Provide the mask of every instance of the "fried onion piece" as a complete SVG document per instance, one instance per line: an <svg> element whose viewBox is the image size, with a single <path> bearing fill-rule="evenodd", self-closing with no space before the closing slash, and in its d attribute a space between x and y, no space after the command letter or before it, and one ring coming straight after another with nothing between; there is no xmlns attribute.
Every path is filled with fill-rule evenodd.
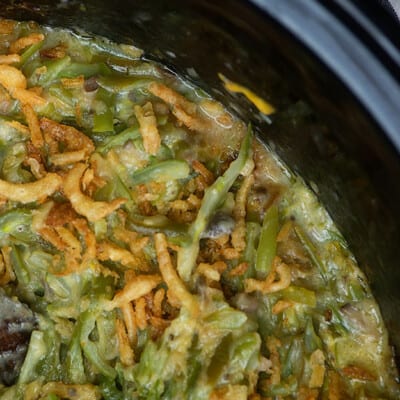
<svg viewBox="0 0 400 400"><path fill-rule="evenodd" d="M61 78L61 82L64 87L68 89L81 88L83 87L84 83L84 76L82 75L79 76L74 78Z"/></svg>
<svg viewBox="0 0 400 400"><path fill-rule="evenodd" d="M123 321L117 318L116 323L116 330L118 341L120 359L123 365L130 366L134 364L134 353L132 348L129 342L129 338Z"/></svg>
<svg viewBox="0 0 400 400"><path fill-rule="evenodd" d="M154 295L153 302L153 314L157 317L162 317L162 304L165 297L165 289L163 288L159 288Z"/></svg>
<svg viewBox="0 0 400 400"><path fill-rule="evenodd" d="M198 315L199 310L199 306L195 298L188 290L183 282L178 275L172 264L165 235L162 233L156 233L154 236L156 252L160 271L164 280L168 287L168 291L173 292L175 298L179 300L182 306L185 306L193 316Z"/></svg>
<svg viewBox="0 0 400 400"><path fill-rule="evenodd" d="M42 236L42 238L51 244L56 248L61 251L65 250L67 246L55 230L54 228L46 226L40 228L36 231Z"/></svg>
<svg viewBox="0 0 400 400"><path fill-rule="evenodd" d="M258 291L265 293L272 293L286 288L290 285L291 281L291 273L290 269L279 257L275 257L273 262L272 269L264 281L253 279L245 279L245 292L248 293Z"/></svg>
<svg viewBox="0 0 400 400"><path fill-rule="evenodd" d="M221 276L221 273L226 270L227 266L226 262L220 261L216 262L212 264L206 263L200 263L197 268L196 272L202 275L211 280L215 281L219 281Z"/></svg>
<svg viewBox="0 0 400 400"><path fill-rule="evenodd" d="M23 164L29 166L32 172L36 179L41 179L47 174L43 159L42 152L43 148L35 147L31 141L26 141L26 148L27 152L26 157ZM29 128L28 130L28 135L30 136Z"/></svg>
<svg viewBox="0 0 400 400"><path fill-rule="evenodd" d="M136 105L134 108L135 114L140 126L140 132L142 136L143 140L143 145L145 150L148 154L153 155L157 154L161 143L161 139L157 127L157 121L154 113L152 103L148 102L142 106Z"/></svg>
<svg viewBox="0 0 400 400"><path fill-rule="evenodd" d="M5 19L1 19L0 22L0 34L9 34L13 33L15 27L17 23L16 21L12 20Z"/></svg>
<svg viewBox="0 0 400 400"><path fill-rule="evenodd" d="M27 85L27 80L23 73L18 69L14 67L9 65L1 64L0 67L0 84L4 86L11 94L16 89L26 89Z"/></svg>
<svg viewBox="0 0 400 400"><path fill-rule="evenodd" d="M29 128L25 125L15 120L11 120L13 121L6 121L5 123L9 126L21 133L24 136L28 138L30 137L30 133Z"/></svg>
<svg viewBox="0 0 400 400"><path fill-rule="evenodd" d="M0 55L0 64L12 64L20 62L21 58L18 54L9 54L7 55Z"/></svg>
<svg viewBox="0 0 400 400"><path fill-rule="evenodd" d="M97 256L100 261L110 260L114 262L118 262L127 267L132 268L136 268L143 269L142 265L142 260L134 255L129 251L110 242L102 242L97 244Z"/></svg>
<svg viewBox="0 0 400 400"><path fill-rule="evenodd" d="M213 183L215 179L214 175L211 171L206 168L206 166L199 161L195 159L192 163L192 165L193 169L203 177L207 186L209 186Z"/></svg>
<svg viewBox="0 0 400 400"><path fill-rule="evenodd" d="M15 88L10 92L12 96L13 97L21 102L21 104L28 104L32 106L33 107L39 107L43 106L48 102L44 98L39 95L32 89L28 90L20 88Z"/></svg>
<svg viewBox="0 0 400 400"><path fill-rule="evenodd" d="M272 308L272 314L276 315L291 307L292 305L293 307L293 302L289 300L278 300L274 305Z"/></svg>
<svg viewBox="0 0 400 400"><path fill-rule="evenodd" d="M229 272L229 275L232 276L240 276L244 274L247 270L249 266L250 265L246 262L243 262L239 264Z"/></svg>
<svg viewBox="0 0 400 400"><path fill-rule="evenodd" d="M36 181L27 183L13 183L2 180L0 180L0 196L7 198L9 200L19 202L24 204L43 200L58 190L62 184L62 178L58 175L54 173L48 173L45 177Z"/></svg>
<svg viewBox="0 0 400 400"><path fill-rule="evenodd" d="M133 346L136 344L137 336L137 331L136 318L135 311L134 311L132 303L131 304L130 302L125 304L120 307L124 320L130 344Z"/></svg>
<svg viewBox="0 0 400 400"><path fill-rule="evenodd" d="M99 390L96 385L90 384L66 384L62 382L50 382L41 387L40 393L41 399L46 398L50 395L55 395L62 399L77 400L83 399L88 400L100 400L102 396Z"/></svg>
<svg viewBox="0 0 400 400"><path fill-rule="evenodd" d="M172 112L176 118L191 130L197 131L201 133L208 133L212 125L211 121L201 116L198 112L197 105L189 101L183 96L172 89L158 82L153 82L149 85L148 89L153 95L160 98L170 106Z"/></svg>
<svg viewBox="0 0 400 400"><path fill-rule="evenodd" d="M141 297L135 301L135 306L136 324L140 330L145 330L148 324L147 323L148 318L146 310L146 301L144 297Z"/></svg>
<svg viewBox="0 0 400 400"><path fill-rule="evenodd" d="M12 248L8 246L1 248L0 259L0 286L4 286L15 279L15 276L10 257L11 249Z"/></svg>
<svg viewBox="0 0 400 400"><path fill-rule="evenodd" d="M82 163L78 163L72 168L66 176L64 182L63 189L66 196L70 201L72 206L77 213L86 217L91 222L97 221L105 217L120 207L126 200L121 198L112 200L111 202L95 201L81 192L80 184L81 178L87 167Z"/></svg>
<svg viewBox="0 0 400 400"><path fill-rule="evenodd" d="M18 53L25 48L31 45L35 44L44 40L44 35L41 33L30 33L32 34L19 38L12 43L11 44L9 50L12 53Z"/></svg>
<svg viewBox="0 0 400 400"><path fill-rule="evenodd" d="M47 58L54 59L60 59L65 57L67 48L66 45L62 44L62 43L54 47L43 49L40 51L40 55Z"/></svg>
<svg viewBox="0 0 400 400"><path fill-rule="evenodd" d="M78 218L78 216L71 206L69 202L63 203L53 203L46 216L45 225L51 227L55 227L62 226L66 224L71 223Z"/></svg>
<svg viewBox="0 0 400 400"><path fill-rule="evenodd" d="M325 372L325 358L324 354L321 349L317 349L310 355L310 364L312 372L310 377L309 384L309 388L318 388L322 386L324 382Z"/></svg>
<svg viewBox="0 0 400 400"><path fill-rule="evenodd" d="M42 148L44 144L44 140L41 131L38 118L31 105L29 104L25 104L21 107L24 114L29 127L30 132L31 136L31 141L34 147L38 148Z"/></svg>
<svg viewBox="0 0 400 400"><path fill-rule="evenodd" d="M113 232L116 239L128 245L130 250L132 254L137 255L141 253L149 241L149 237L145 236L140 236L137 232L131 231L125 228L121 227L116 227Z"/></svg>
<svg viewBox="0 0 400 400"><path fill-rule="evenodd" d="M125 284L124 288L116 293L114 297L106 306L106 310L111 310L115 308L120 307L145 295L151 292L161 281L161 277L158 275L141 275L134 277Z"/></svg>
<svg viewBox="0 0 400 400"><path fill-rule="evenodd" d="M85 160L87 156L85 150L78 150L74 151L66 152L62 153L52 154L49 158L50 163L56 166L63 166L73 164Z"/></svg>
<svg viewBox="0 0 400 400"><path fill-rule="evenodd" d="M352 379L354 379L366 381L374 381L378 378L370 372L366 370L363 368L353 365L348 365L342 369L343 374ZM324 357L323 353L321 357Z"/></svg>
<svg viewBox="0 0 400 400"><path fill-rule="evenodd" d="M82 261L83 263L87 261L92 260L96 258L96 238L94 234L89 227L87 222L84 218L73 219L72 224L77 231L83 236L85 243L85 250L82 256Z"/></svg>
<svg viewBox="0 0 400 400"><path fill-rule="evenodd" d="M96 149L91 139L83 133L72 126L64 125L47 118L42 118L40 121L40 126L43 132L45 140L49 145L51 152L58 153L58 143L64 143L67 151L79 151L83 150L88 157Z"/></svg>

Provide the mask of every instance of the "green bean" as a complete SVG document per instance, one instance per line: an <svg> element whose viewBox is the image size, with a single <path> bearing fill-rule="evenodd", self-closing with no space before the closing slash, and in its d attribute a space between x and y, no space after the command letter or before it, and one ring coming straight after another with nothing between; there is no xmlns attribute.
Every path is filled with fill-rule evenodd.
<svg viewBox="0 0 400 400"><path fill-rule="evenodd" d="M32 232L31 228L32 220L32 215L30 210L21 208L17 210L11 210L8 212L6 212L0 216L0 245L4 239L5 241L10 237L14 239L14 242L31 242L37 239L36 235Z"/></svg>
<svg viewBox="0 0 400 400"><path fill-rule="evenodd" d="M101 374L109 378L115 379L116 373L115 369L110 366L102 357L99 352L95 343L90 340L89 336L94 328L96 321L96 315L92 310L88 310L81 314L81 319L82 325L80 337L80 342L83 352L88 360L98 369Z"/></svg>
<svg viewBox="0 0 400 400"><path fill-rule="evenodd" d="M172 180L179 179L183 179L187 177L190 172L190 168L188 164L184 161L178 160L166 160L151 165L142 169L136 171L131 175L132 180L132 184L135 185L152 182L152 181L161 182L166 182Z"/></svg>
<svg viewBox="0 0 400 400"><path fill-rule="evenodd" d="M107 54L108 55L110 54L116 57L122 58L130 60L137 60L142 56L143 51L133 46L129 45L124 45L116 44L108 40L101 38L91 38L87 43L92 49L98 52Z"/></svg>
<svg viewBox="0 0 400 400"><path fill-rule="evenodd" d="M284 379L288 378L291 375L298 376L302 370L304 358L304 351L301 339L296 337L292 339L285 357L282 364L281 373L281 377Z"/></svg>
<svg viewBox="0 0 400 400"><path fill-rule="evenodd" d="M76 324L71 340L69 344L68 350L64 364L65 374L69 381L79 384L85 383L86 379L84 368L81 346L80 346L81 324L80 320Z"/></svg>
<svg viewBox="0 0 400 400"><path fill-rule="evenodd" d="M189 281L195 264L199 249L199 243L201 235L213 214L224 201L229 190L239 175L243 168L251 153L252 129L249 125L247 134L242 143L237 159L233 161L223 175L218 178L211 186L207 188L200 208L195 221L191 225L189 232L191 236L191 241L190 245L181 248L178 253L178 263L177 267L179 274L185 282Z"/></svg>
<svg viewBox="0 0 400 400"><path fill-rule="evenodd" d="M97 81L100 86L108 91L115 93L128 92L132 90L142 88L146 88L154 79L133 77L111 76L109 77L102 76Z"/></svg>
<svg viewBox="0 0 400 400"><path fill-rule="evenodd" d="M304 339L305 351L309 354L310 354L319 348L320 350L322 347L322 342L318 335L315 333L313 322L311 317L310 317L307 322L304 334Z"/></svg>
<svg viewBox="0 0 400 400"><path fill-rule="evenodd" d="M171 221L168 217L160 215L152 216L140 216L131 214L127 222L129 228L146 235L152 235L158 232L161 232L167 235L170 241L177 244L186 244L190 241L190 237L188 234L188 225Z"/></svg>
<svg viewBox="0 0 400 400"><path fill-rule="evenodd" d="M294 229L298 238L299 238L303 246L307 252L310 258L313 263L318 269L321 275L325 282L329 281L328 280L327 273L327 269L324 263L320 257L316 248L307 234L303 231L299 225L295 225Z"/></svg>
<svg viewBox="0 0 400 400"><path fill-rule="evenodd" d="M92 131L98 133L110 132L114 132L114 115L111 109L112 108L107 107L107 108L104 112L97 114L94 115L93 122L93 127Z"/></svg>
<svg viewBox="0 0 400 400"><path fill-rule="evenodd" d="M42 399L45 400L60 400L60 399L57 395L53 394L49 394L44 398Z"/></svg>
<svg viewBox="0 0 400 400"><path fill-rule="evenodd" d="M60 71L59 78L74 78L82 75L87 78L97 75L107 75L111 73L111 69L104 63L90 63L92 64L85 63L81 63L73 62L66 65L64 69Z"/></svg>
<svg viewBox="0 0 400 400"><path fill-rule="evenodd" d="M186 371L187 369L186 392L186 398L190 398L190 393L195 385L201 373L203 366L202 360L201 358L202 354L201 349L199 342L199 335L195 334L192 340L192 345L188 353Z"/></svg>
<svg viewBox="0 0 400 400"><path fill-rule="evenodd" d="M297 303L304 304L314 308L317 303L316 295L314 291L307 289L303 287L295 286L292 285L278 292L285 299L293 301Z"/></svg>
<svg viewBox="0 0 400 400"><path fill-rule="evenodd" d="M100 391L102 395L104 400L122 400L125 398L124 397L121 391L117 388L116 383L114 380L108 379L104 379L100 384Z"/></svg>
<svg viewBox="0 0 400 400"><path fill-rule="evenodd" d="M252 368L250 364L253 358L258 356L260 349L261 344L261 340L259 334L255 332L249 332L242 335L235 339L234 343L234 347L229 368L229 373L232 374L237 370L238 373L245 371L248 367Z"/></svg>
<svg viewBox="0 0 400 400"><path fill-rule="evenodd" d="M62 71L71 63L71 58L68 56L63 57L65 58L50 61L44 64L46 67L46 73L40 74L37 80L36 84L40 85L45 87L51 84L55 79L59 78Z"/></svg>
<svg viewBox="0 0 400 400"><path fill-rule="evenodd" d="M51 95L56 97L71 108L75 106L74 102L74 98L71 92L67 91L66 89L61 86L57 85L58 86L51 86L48 91Z"/></svg>
<svg viewBox="0 0 400 400"><path fill-rule="evenodd" d="M269 384L261 385L260 389L260 393L262 396L275 398L275 396L279 396L279 398L287 396L295 395L298 388L298 384L297 380L294 376L290 376L286 381L283 381L277 384Z"/></svg>
<svg viewBox="0 0 400 400"><path fill-rule="evenodd" d="M238 329L247 321L247 317L245 313L241 312L229 307L222 308L224 309L216 311L204 318L204 323L208 325L213 328L223 330L233 330Z"/></svg>
<svg viewBox="0 0 400 400"><path fill-rule="evenodd" d="M259 236L260 230L260 224L253 222L246 222L246 246L243 252L242 259L250 265L253 266L255 263L257 251L256 252L257 246L257 241Z"/></svg>
<svg viewBox="0 0 400 400"><path fill-rule="evenodd" d="M230 358L230 348L233 341L231 332L223 338L217 347L213 356L207 369L208 384L212 387L216 385L228 363Z"/></svg>
<svg viewBox="0 0 400 400"><path fill-rule="evenodd" d="M31 281L29 271L21 255L21 252L18 246L13 245L12 247L11 258L12 262L13 260L13 268L19 285L25 288L29 286L29 284ZM34 280L34 283L36 283L36 280Z"/></svg>
<svg viewBox="0 0 400 400"><path fill-rule="evenodd" d="M20 384L29 382L36 378L37 376L35 369L40 360L45 356L47 351L46 346L44 342L44 332L34 330L31 335L28 351L27 353L19 375L18 382Z"/></svg>
<svg viewBox="0 0 400 400"><path fill-rule="evenodd" d="M43 41L40 41L40 42L33 44L30 46L21 54L20 61L18 64L19 69L20 68L23 68L24 64L36 53L40 50L43 45Z"/></svg>
<svg viewBox="0 0 400 400"><path fill-rule="evenodd" d="M129 140L134 140L140 138L140 133L138 125L134 125L127 128L121 132L116 135L113 135L106 139L101 145L97 147L97 151L102 152L100 153L106 152L112 148L117 146L121 146L125 144Z"/></svg>
<svg viewBox="0 0 400 400"><path fill-rule="evenodd" d="M259 243L257 250L257 254L255 268L257 277L264 278L268 275L271 269L273 260L276 254L277 243L276 239L278 234L279 222L278 208L276 205L272 205L265 214L261 231Z"/></svg>

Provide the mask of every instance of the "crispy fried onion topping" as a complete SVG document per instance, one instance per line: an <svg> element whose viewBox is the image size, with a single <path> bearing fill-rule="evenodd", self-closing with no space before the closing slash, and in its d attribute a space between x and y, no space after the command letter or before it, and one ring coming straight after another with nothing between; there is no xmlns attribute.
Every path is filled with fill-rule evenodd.
<svg viewBox="0 0 400 400"><path fill-rule="evenodd" d="M155 155L158 151L160 147L161 139L157 127L157 121L154 113L152 103L148 102L142 106L136 105L134 109L135 110L135 114L140 126L140 132L142 136L143 140L143 145L145 150L148 154Z"/></svg>
<svg viewBox="0 0 400 400"><path fill-rule="evenodd" d="M18 53L25 48L36 43L40 42L44 40L44 35L41 33L31 33L31 34L17 39L11 44L9 49L11 53Z"/></svg>
<svg viewBox="0 0 400 400"><path fill-rule="evenodd" d="M81 179L87 167L84 163L77 163L68 173L65 178L63 188L65 194L69 201L70 201L73 208L77 213L86 217L91 222L97 221L105 217L117 209L127 201L121 198L114 199L111 202L95 201L81 191Z"/></svg>
<svg viewBox="0 0 400 400"><path fill-rule="evenodd" d="M110 242L103 241L97 244L97 255L98 259L102 261L109 260L120 263L124 266L130 268L137 268L141 269L142 265L142 260L138 257L129 251Z"/></svg>
<svg viewBox="0 0 400 400"><path fill-rule="evenodd" d="M264 281L253 279L245 279L245 292L248 293L258 291L265 293L272 293L286 288L290 285L291 281L291 273L290 269L279 257L275 257L273 262L272 269Z"/></svg>
<svg viewBox="0 0 400 400"><path fill-rule="evenodd" d="M27 183L13 183L2 180L0 180L0 196L12 201L20 202L25 204L36 201L42 201L55 192L62 186L62 179L58 174L52 173L48 173L45 177L36 181Z"/></svg>
<svg viewBox="0 0 400 400"><path fill-rule="evenodd" d="M22 110L24 114L29 127L31 137L31 141L34 147L36 148L40 148L43 146L44 142L39 123L37 116L32 107L30 104L24 104L22 108Z"/></svg>
<svg viewBox="0 0 400 400"><path fill-rule="evenodd" d="M0 55L0 64L11 64L20 62L21 57L17 54L9 54L7 55Z"/></svg>
<svg viewBox="0 0 400 400"><path fill-rule="evenodd" d="M27 82L26 78L22 72L18 69L12 66L5 64L0 64L0 84L5 87L12 97L18 100L23 104L29 104L34 107L35 106L41 106L46 104L46 100L33 91L33 89L27 89Z"/></svg>
<svg viewBox="0 0 400 400"><path fill-rule="evenodd" d="M48 118L42 118L40 121L40 127L43 132L45 140L49 147L50 159L55 165L63 165L81 161L87 158L96 149L91 139L82 132L71 126L61 124ZM67 150L62 153L59 152L59 144L63 144Z"/></svg>
<svg viewBox="0 0 400 400"><path fill-rule="evenodd" d="M106 304L106 309L111 310L115 308L120 307L145 295L151 292L162 280L159 275L139 275L132 278L126 283L123 289L116 293L114 297L111 301Z"/></svg>
<svg viewBox="0 0 400 400"><path fill-rule="evenodd" d="M174 297L179 301L181 305L187 308L192 315L197 315L199 311L199 306L195 298L188 290L182 280L181 280L172 264L171 258L168 249L167 241L165 235L162 233L156 233L154 236L156 252L160 271L164 280L168 287L168 291L172 292Z"/></svg>
<svg viewBox="0 0 400 400"><path fill-rule="evenodd" d="M158 82L153 82L149 85L148 89L153 95L161 99L170 106L172 113L177 119L191 130L203 133L207 133L212 125L210 120L204 117L198 112L198 108L196 104L189 101L183 96L170 88Z"/></svg>

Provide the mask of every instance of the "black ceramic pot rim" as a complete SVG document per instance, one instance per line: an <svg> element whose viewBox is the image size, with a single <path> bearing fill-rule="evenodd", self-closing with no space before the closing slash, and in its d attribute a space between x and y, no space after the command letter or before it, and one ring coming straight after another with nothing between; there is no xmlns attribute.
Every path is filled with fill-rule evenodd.
<svg viewBox="0 0 400 400"><path fill-rule="evenodd" d="M250 0L254 5L275 20L302 42L347 86L385 133L387 138L400 155L400 48L399 44L400 28L399 23L376 4L368 1L360 2L353 0L336 0L332 2L322 2L317 0L297 1L265 0Z"/></svg>

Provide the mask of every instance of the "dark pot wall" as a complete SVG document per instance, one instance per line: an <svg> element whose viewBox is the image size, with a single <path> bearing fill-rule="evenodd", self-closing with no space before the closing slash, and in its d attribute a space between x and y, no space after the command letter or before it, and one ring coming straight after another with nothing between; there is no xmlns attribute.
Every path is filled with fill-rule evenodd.
<svg viewBox="0 0 400 400"><path fill-rule="evenodd" d="M173 69L185 74L232 108L242 117L253 120L262 138L272 146L291 168L317 187L320 197L349 242L368 278L380 304L394 344L400 349L400 247L400 223L400 114L394 111L400 103L399 67L400 51L391 45L388 18L367 1L363 6L380 21L387 22L384 32L373 26L382 36L374 36L356 17L364 14L352 14L340 7L341 1L330 2L329 10L317 1L299 2L253 1L267 7L264 13L249 2L232 0L221 2L209 0L188 1L108 0L72 1L3 1L0 15L20 19L33 19L39 22L57 26L76 27L120 41L133 42L146 50L148 57L167 63ZM290 126L277 116L271 127L262 122L243 99L224 92L217 77L218 71L248 86L283 110L301 98L309 100L318 116L311 115L299 124Z"/></svg>

